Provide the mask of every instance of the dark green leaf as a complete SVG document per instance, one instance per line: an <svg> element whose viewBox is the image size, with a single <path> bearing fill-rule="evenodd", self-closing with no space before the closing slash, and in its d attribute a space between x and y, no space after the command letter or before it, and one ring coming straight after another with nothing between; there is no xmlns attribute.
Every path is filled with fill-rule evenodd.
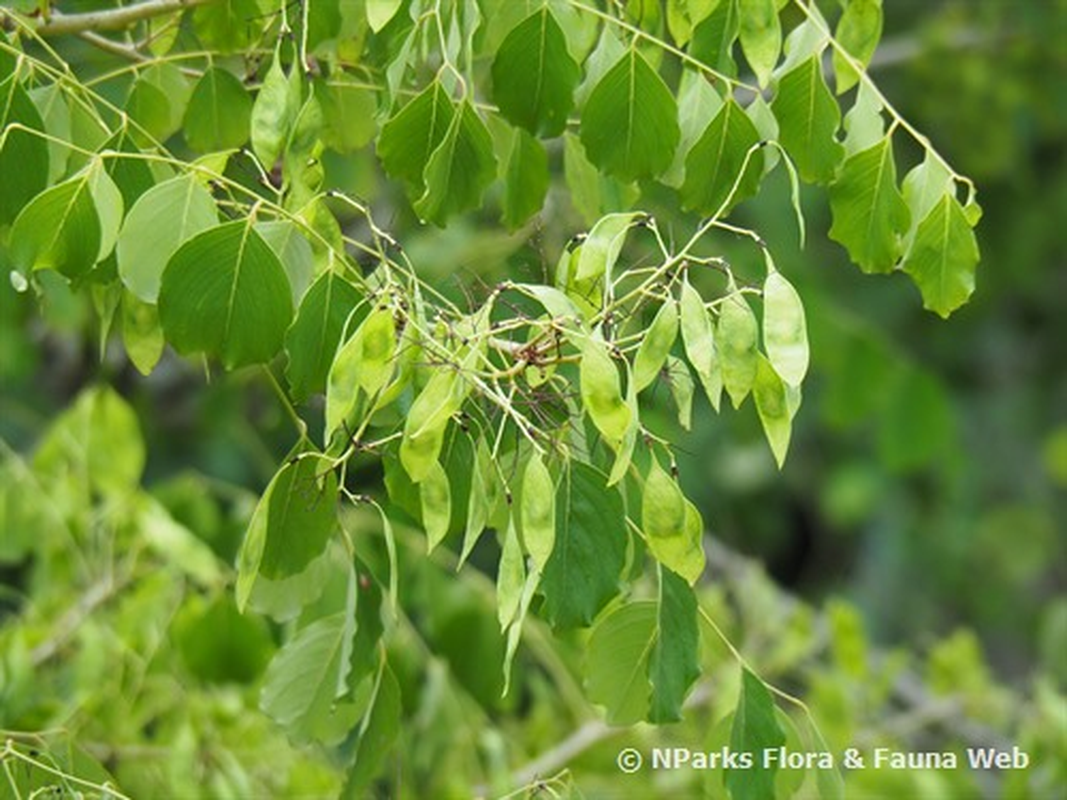
<svg viewBox="0 0 1067 800"><path fill-rule="evenodd" d="M757 130L742 108L731 98L725 102L704 133L691 149L686 160L685 180L681 188L683 206L706 216L717 214L724 216L733 206L756 193L763 170L763 155L758 149L748 156L748 151L761 140Z"/></svg>
<svg viewBox="0 0 1067 800"><path fill-rule="evenodd" d="M973 231L959 202L953 194L946 193L919 224L913 241L901 266L912 278L923 295L924 307L946 318L957 308L965 303L974 290L974 272L980 256Z"/></svg>
<svg viewBox="0 0 1067 800"><path fill-rule="evenodd" d="M831 181L844 150L835 138L840 122L840 108L825 83L820 59L816 54L789 70L780 80L778 90L771 107L779 123L781 143L795 162L801 177L810 182L825 184Z"/></svg>
<svg viewBox="0 0 1067 800"><path fill-rule="evenodd" d="M541 143L524 130L518 129L515 133L505 172L505 190L503 202L503 221L510 231L516 229L541 210L549 185L549 174L547 153Z"/></svg>
<svg viewBox="0 0 1067 800"><path fill-rule="evenodd" d="M348 281L332 270L328 270L318 277L303 298L293 324L286 333L285 347L288 358L286 374L294 398L300 403L311 394L325 392L327 376L339 343L346 320L361 299L360 292Z"/></svg>
<svg viewBox="0 0 1067 800"><path fill-rule="evenodd" d="M707 66L726 76L733 77L737 75L737 67L732 54L733 45L737 38L740 28L737 0L721 0L710 14L694 27L688 50L691 56Z"/></svg>
<svg viewBox="0 0 1067 800"><path fill-rule="evenodd" d="M833 223L828 235L846 247L852 260L868 273L891 271L903 250L903 237L908 229L910 218L909 210L896 185L896 172L891 138L887 136L872 146L849 157L829 192Z"/></svg>
<svg viewBox="0 0 1067 800"><path fill-rule="evenodd" d="M322 132L322 140L326 146L340 153L350 153L360 149L370 142L376 132L375 117L377 110L377 101L374 91L363 86L349 83L332 76L329 81L316 85L316 94L321 105L324 125Z"/></svg>
<svg viewBox="0 0 1067 800"><path fill-rule="evenodd" d="M498 50L492 66L493 98L505 118L533 134L556 136L562 133L574 101L573 95L580 76L579 66L570 55L564 34L548 5L544 5L511 31Z"/></svg>
<svg viewBox="0 0 1067 800"><path fill-rule="evenodd" d="M340 796L344 800L355 800L366 796L366 790L384 762L400 732L402 707L400 687L388 665L383 665L371 708L361 727L353 763Z"/></svg>
<svg viewBox="0 0 1067 800"><path fill-rule="evenodd" d="M212 67L205 71L194 88L185 113L183 127L186 140L191 147L202 152L208 152L238 148L248 140L253 101L240 80L229 71L218 67Z"/></svg>
<svg viewBox="0 0 1067 800"><path fill-rule="evenodd" d="M540 589L544 597L544 613L555 628L568 628L588 625L603 606L618 593L620 576L625 561L628 539L622 498L618 491L607 488L603 475L587 464L574 462L557 486L555 540L552 554L545 567Z"/></svg>
<svg viewBox="0 0 1067 800"><path fill-rule="evenodd" d="M199 6L193 13L193 29L206 49L233 52L245 49L259 38L263 27L274 18L273 14L264 14L256 0L218 0Z"/></svg>
<svg viewBox="0 0 1067 800"><path fill-rule="evenodd" d="M241 219L206 230L186 242L173 254L164 271L159 296L160 319L169 342L182 354L201 352L220 357L228 369L271 359L280 348L292 315L291 291L283 268L274 252L247 220Z"/></svg>
<svg viewBox="0 0 1067 800"><path fill-rule="evenodd" d="M271 170L282 153L300 109L300 91L299 70L292 68L288 77L282 68L279 48L276 52L253 104L250 119L250 130L252 150L265 169Z"/></svg>
<svg viewBox="0 0 1067 800"><path fill-rule="evenodd" d="M776 719L774 702L764 683L747 669L742 670L742 684L730 738L730 748L735 752L754 753L753 766L748 769L726 769L723 781L734 800L766 800L775 796L774 781L777 766L765 767L761 756L766 749L772 749L785 745L786 738Z"/></svg>
<svg viewBox="0 0 1067 800"><path fill-rule="evenodd" d="M421 195L425 186L423 175L431 156L441 143L450 127L455 113L453 103L439 81L434 81L417 96L384 124L377 142L377 152L386 171L393 177L402 179L407 183L412 197Z"/></svg>
<svg viewBox="0 0 1067 800"><path fill-rule="evenodd" d="M0 226L10 223L34 196L46 188L49 178L49 151L46 140L26 130L8 130L9 125L18 124L35 131L45 132L45 124L35 105L12 74L0 84L0 173L3 177L3 186L0 190Z"/></svg>
<svg viewBox="0 0 1067 800"><path fill-rule="evenodd" d="M681 720L682 703L691 686L701 674L699 658L699 634L696 596L687 582L663 567L660 571L659 601L657 609L657 634L648 667L652 690L649 720L657 724Z"/></svg>
<svg viewBox="0 0 1067 800"><path fill-rule="evenodd" d="M464 101L456 112L442 141L430 157L424 172L425 192L414 205L415 210L422 218L443 227L449 217L479 205L484 189L495 179L496 165L491 138L486 126L468 101Z"/></svg>
<svg viewBox="0 0 1067 800"><path fill-rule="evenodd" d="M580 134L590 161L607 173L626 181L656 176L670 166L680 135L676 102L672 93L637 49L631 47L607 73L593 89L583 111Z"/></svg>

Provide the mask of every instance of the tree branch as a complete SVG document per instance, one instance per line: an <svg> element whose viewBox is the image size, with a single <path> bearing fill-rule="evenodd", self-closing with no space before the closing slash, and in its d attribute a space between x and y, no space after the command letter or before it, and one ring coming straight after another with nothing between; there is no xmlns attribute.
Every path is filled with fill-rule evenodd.
<svg viewBox="0 0 1067 800"><path fill-rule="evenodd" d="M46 18L40 18L33 27L35 34L44 37L51 37L88 32L125 29L143 20L179 11L208 3L215 0L146 0L133 5L99 11L71 14L54 11ZM10 9L0 6L0 17L14 16Z"/></svg>

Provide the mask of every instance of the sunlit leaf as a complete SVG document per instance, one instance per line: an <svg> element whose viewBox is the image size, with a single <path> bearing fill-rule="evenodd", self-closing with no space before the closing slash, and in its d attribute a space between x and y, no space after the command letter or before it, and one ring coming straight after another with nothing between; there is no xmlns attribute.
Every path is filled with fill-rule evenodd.
<svg viewBox="0 0 1067 800"><path fill-rule="evenodd" d="M15 74L0 82L0 129L3 133L0 139L0 175L3 175L3 189L0 193L0 226L10 223L34 196L46 188L49 178L49 149L46 140L30 131L45 131L45 123L33 102L17 80ZM8 125L19 124L31 130L8 129Z"/></svg>
<svg viewBox="0 0 1067 800"><path fill-rule="evenodd" d="M640 391L651 384L658 377L678 334L679 319L677 306L671 299L662 304L654 319L642 338L633 363L633 379L636 391Z"/></svg>
<svg viewBox="0 0 1067 800"><path fill-rule="evenodd" d="M775 269L768 272L763 289L763 340L768 359L775 372L789 385L799 386L808 370L809 352L805 314L800 297L790 282Z"/></svg>
<svg viewBox="0 0 1067 800"><path fill-rule="evenodd" d="M831 181L844 150L835 138L840 121L840 108L824 81L820 59L814 55L793 68L780 79L777 92L771 107L780 125L780 141L795 162L802 179L811 182L825 184Z"/></svg>
<svg viewBox="0 0 1067 800"><path fill-rule="evenodd" d="M924 307L946 318L957 308L965 303L974 290L975 282L974 275L979 253L973 231L959 202L953 194L944 194L919 224L913 241L901 266L912 278L922 293Z"/></svg>
<svg viewBox="0 0 1067 800"><path fill-rule="evenodd" d="M601 619L593 630L587 647L585 670L587 691L590 701L605 706L607 723L615 725L629 725L643 720L648 713L652 688L648 674L648 664L656 634L657 616L657 604L650 601L638 601L619 606Z"/></svg>
<svg viewBox="0 0 1067 800"><path fill-rule="evenodd" d="M781 50L781 31L776 0L739 0L739 37L742 50L760 85L766 87Z"/></svg>
<svg viewBox="0 0 1067 800"><path fill-rule="evenodd" d="M849 0L837 25L836 38L841 47L865 69L868 65L880 39L883 21L882 0ZM833 59L837 93L842 94L858 82L859 76L843 55L835 49L833 55Z"/></svg>
<svg viewBox="0 0 1067 800"><path fill-rule="evenodd" d="M69 278L75 278L89 271L97 261L101 245L101 225L90 187L89 174L83 173L37 195L19 214L11 228L10 251L13 264L24 270L53 269Z"/></svg>

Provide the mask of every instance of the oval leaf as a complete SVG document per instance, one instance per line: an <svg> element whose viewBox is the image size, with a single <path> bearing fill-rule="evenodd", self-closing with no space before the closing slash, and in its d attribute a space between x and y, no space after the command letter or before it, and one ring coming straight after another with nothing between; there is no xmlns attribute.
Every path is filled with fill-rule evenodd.
<svg viewBox="0 0 1067 800"><path fill-rule="evenodd" d="M807 371L809 360L809 350L804 309L800 298L792 284L776 270L771 270L766 279L763 290L764 309L763 322L763 334L764 346L771 365L779 376L791 386L799 386Z"/></svg>

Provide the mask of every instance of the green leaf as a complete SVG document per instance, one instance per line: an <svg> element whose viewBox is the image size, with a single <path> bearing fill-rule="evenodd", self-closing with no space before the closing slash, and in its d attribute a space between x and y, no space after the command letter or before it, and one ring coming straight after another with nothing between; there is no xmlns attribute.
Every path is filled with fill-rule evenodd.
<svg viewBox="0 0 1067 800"><path fill-rule="evenodd" d="M101 225L90 187L89 172L84 172L79 175L53 187L38 195L21 210L12 227L10 237L10 254L15 266L25 271L44 269L53 269L69 278L76 278L88 272L97 261L101 245Z"/></svg>
<svg viewBox="0 0 1067 800"><path fill-rule="evenodd" d="M513 514L509 514L507 525L504 532L500 559L498 564L496 589L498 620L502 630L506 630L519 614L524 586L527 578L525 562L522 549Z"/></svg>
<svg viewBox="0 0 1067 800"><path fill-rule="evenodd" d="M618 449L634 421L631 409L622 396L618 369L608 350L608 345L601 340L591 338L584 343L580 365L580 390L583 407L596 427L614 449Z"/></svg>
<svg viewBox="0 0 1067 800"><path fill-rule="evenodd" d="M532 134L553 137L562 133L574 103L574 91L580 78L580 69L568 50L566 38L549 6L544 5L528 17L510 32L498 49L492 65L493 97L501 113L507 120Z"/></svg>
<svg viewBox="0 0 1067 800"><path fill-rule="evenodd" d="M163 333L159 321L157 306L142 301L128 289L124 289L121 302L122 337L124 346L130 360L142 375L149 375L161 357L165 343Z"/></svg>
<svg viewBox="0 0 1067 800"><path fill-rule="evenodd" d="M528 461L524 472L520 496L520 519L523 542L538 572L543 572L554 548L556 533L555 529L556 517L556 490L550 474L539 455L535 454Z"/></svg>
<svg viewBox="0 0 1067 800"><path fill-rule="evenodd" d="M730 738L730 749L736 752L746 752L756 754L752 767L747 769L726 769L723 780L733 800L765 800L774 796L774 778L778 766L765 767L763 759L758 756L766 750L785 745L786 738L776 720L774 702L764 683L747 669L742 670L742 684Z"/></svg>
<svg viewBox="0 0 1067 800"><path fill-rule="evenodd" d="M162 275L169 260L179 247L193 236L215 225L219 219L214 199L193 175L184 175L158 184L140 196L129 212L120 231L117 246L118 271L124 285L143 302L155 303L158 297Z"/></svg>
<svg viewBox="0 0 1067 800"><path fill-rule="evenodd" d="M607 214L597 222L581 245L577 260L574 277L575 282L580 284L597 283L602 287L604 283L610 282L614 266L625 243L626 236L629 230L647 216L640 212Z"/></svg>
<svg viewBox="0 0 1067 800"><path fill-rule="evenodd" d="M631 725L644 719L648 713L652 689L648 674L649 659L656 636L657 604L650 601L638 601L619 606L601 619L592 631L587 648L585 669L587 693L590 700L606 707L606 722L612 725Z"/></svg>
<svg viewBox="0 0 1067 800"><path fill-rule="evenodd" d="M377 112L377 101L374 91L361 85L346 82L332 75L329 81L316 85L316 94L321 105L323 120L322 141L327 147L344 154L355 152L369 143L376 133L375 116Z"/></svg>
<svg viewBox="0 0 1067 800"><path fill-rule="evenodd" d="M323 552L337 525L336 507L338 487L336 474L330 470L321 475L322 461L314 455L286 463L273 478L257 504L238 557L237 601L242 613L258 575L274 581L297 575Z"/></svg>
<svg viewBox="0 0 1067 800"><path fill-rule="evenodd" d="M400 686L387 664L383 664L378 681L371 709L361 725L353 762L340 795L341 800L357 800L364 797L373 779L381 768L401 730L402 707Z"/></svg>
<svg viewBox="0 0 1067 800"><path fill-rule="evenodd" d="M58 182L66 173L71 152L68 143L72 141L71 114L63 85L58 82L32 89L29 94L44 123L44 128L53 139L47 143L48 159L48 183ZM3 101L5 91L0 87L0 107L7 107L7 114L17 116L19 112L10 107L19 104L18 99L9 104ZM21 170L28 170L31 176L37 171L34 154L25 153L31 160L27 163L18 165ZM8 131L18 139L27 132ZM32 117L21 124L33 128ZM2 171L3 158L0 154L0 171ZM5 126L0 116L0 131ZM0 222L4 221L0 214Z"/></svg>
<svg viewBox="0 0 1067 800"><path fill-rule="evenodd" d="M689 367L682 359L669 355L667 359L667 379L672 398L677 409L678 419L679 424L686 430L690 430L692 419L692 406L694 390L694 384Z"/></svg>
<svg viewBox="0 0 1067 800"><path fill-rule="evenodd" d="M314 275L317 270L315 255L311 245L304 233L307 229L300 225L297 221L283 218L265 222L256 222L255 229L267 243L283 265L289 282L294 303L299 303L306 293Z"/></svg>
<svg viewBox="0 0 1067 800"><path fill-rule="evenodd" d="M702 136L723 105L723 100L705 75L695 69L683 69L677 93L679 112L680 141L670 168L659 178L662 183L675 188L679 188L684 184L686 160L693 147Z"/></svg>
<svg viewBox="0 0 1067 800"><path fill-rule="evenodd" d="M924 220L936 204L945 194L954 192L954 184L948 168L932 151L928 151L923 161L908 173L903 182L903 197L910 211L911 224L905 239L905 251L910 247L920 222Z"/></svg>
<svg viewBox="0 0 1067 800"><path fill-rule="evenodd" d="M414 204L415 211L424 219L444 227L448 217L479 205L483 191L495 178L496 164L490 133L468 100L461 103L441 143L431 155L424 172L426 191Z"/></svg>
<svg viewBox="0 0 1067 800"><path fill-rule="evenodd" d="M144 143L145 135L158 142L164 141L177 130L178 125L172 124L173 109L167 95L163 89L151 80L141 76L132 84L125 101L125 109L135 124L135 137L139 143Z"/></svg>
<svg viewBox="0 0 1067 800"><path fill-rule="evenodd" d="M633 363L633 379L635 386L635 391L639 392L654 382L659 375L673 346L678 333L679 320L677 307L672 298L662 304L656 316L642 338Z"/></svg>
<svg viewBox="0 0 1067 800"><path fill-rule="evenodd" d="M101 236L96 261L100 263L109 257L114 250L118 237L124 210L124 201L120 191L105 169L102 160L97 159L90 165L88 174L89 187L97 213Z"/></svg>
<svg viewBox="0 0 1067 800"><path fill-rule="evenodd" d="M682 720L682 704L690 688L701 674L699 655L699 634L696 596L688 584L668 569L661 569L657 610L657 634L648 666L648 673L652 688L649 721L659 724Z"/></svg>
<svg viewBox="0 0 1067 800"><path fill-rule="evenodd" d="M973 231L959 202L952 193L944 194L919 224L914 239L903 261L902 269L910 275L920 290L926 308L946 318L957 308L966 302L975 289L974 274L979 257L979 252Z"/></svg>
<svg viewBox="0 0 1067 800"><path fill-rule="evenodd" d="M282 68L279 48L265 76L252 106L250 122L251 143L253 152L267 171L272 169L282 153L300 108L300 87L299 70L293 67L288 77Z"/></svg>
<svg viewBox="0 0 1067 800"><path fill-rule="evenodd" d="M589 161L578 137L568 131L563 134L564 156L564 175L568 190L568 196L572 205L587 225L594 225L601 215L600 172Z"/></svg>
<svg viewBox="0 0 1067 800"><path fill-rule="evenodd" d="M182 354L201 352L220 357L227 369L270 360L280 348L292 315L291 293L282 265L273 251L251 225L251 220L241 219L208 229L188 240L171 257L163 273L159 297L160 318L168 341Z"/></svg>
<svg viewBox="0 0 1067 800"><path fill-rule="evenodd" d="M885 137L885 127L882 115L883 104L881 99L867 82L861 84L854 103L844 120L844 128L848 132L844 144L846 156L851 156L876 145Z"/></svg>
<svg viewBox="0 0 1067 800"><path fill-rule="evenodd" d="M778 16L778 9L775 0L739 0L740 19L739 36L742 50L760 85L767 86L781 50L781 28Z"/></svg>
<svg viewBox="0 0 1067 800"><path fill-rule="evenodd" d="M435 461L428 470L422 481L418 484L422 519L428 542L428 551L432 552L435 547L443 541L449 530L452 508L451 490L448 476L440 463Z"/></svg>
<svg viewBox="0 0 1067 800"><path fill-rule="evenodd" d="M844 163L837 180L831 185L829 193L833 223L828 235L846 247L852 260L868 273L891 271L903 250L903 236L907 232L910 220L909 210L896 185L896 172L891 139L887 136L871 147L849 157Z"/></svg>
<svg viewBox="0 0 1067 800"><path fill-rule="evenodd" d="M381 32L397 13L402 5L402 0L366 0L366 8L367 20L371 30L377 33Z"/></svg>
<svg viewBox="0 0 1067 800"><path fill-rule="evenodd" d="M776 270L770 269L764 284L763 291L764 312L763 317L763 340L768 359L775 372L790 386L800 386L807 371L809 360L809 349L805 313L800 297L790 282Z"/></svg>
<svg viewBox="0 0 1067 800"><path fill-rule="evenodd" d="M353 335L338 349L327 378L325 434L327 441L347 422L358 424L371 409L370 405L362 406L357 418L352 418L361 396L373 401L394 373L397 339L393 310L388 306L382 306L372 311L361 323Z"/></svg>
<svg viewBox="0 0 1067 800"><path fill-rule="evenodd" d="M583 110L580 132L581 139L591 162L608 174L625 181L657 176L669 167L680 138L677 108L673 94L637 49L631 47L607 73L594 88Z"/></svg>
<svg viewBox="0 0 1067 800"><path fill-rule="evenodd" d="M384 124L377 142L377 153L386 171L392 177L401 179L407 183L411 196L420 196L424 189L424 172L432 155L445 138L446 132L450 130L455 113L453 104L440 82L435 80L425 89Z"/></svg>
<svg viewBox="0 0 1067 800"><path fill-rule="evenodd" d="M788 449L791 433L791 415L787 398L786 388L778 374L767 359L759 354L757 371L752 391L760 420L766 437L780 469L783 465Z"/></svg>
<svg viewBox="0 0 1067 800"><path fill-rule="evenodd" d="M413 482L421 481L438 457L444 442L444 434L452 415L460 409L470 387L460 376L458 371L446 369L435 372L412 404L406 417L403 437L400 448L400 461Z"/></svg>
<svg viewBox="0 0 1067 800"><path fill-rule="evenodd" d="M695 583L703 572L705 564L703 549L703 524L698 511L685 498L676 481L663 470L653 456L641 495L642 517L642 527L649 550L659 562L691 583Z"/></svg>
<svg viewBox="0 0 1067 800"><path fill-rule="evenodd" d="M45 132L45 124L36 106L17 80L15 74L0 83L0 173L3 177L3 188L0 192L0 226L10 223L28 203L49 184L49 149L46 140L29 131ZM31 130L8 129L13 124L19 124Z"/></svg>
<svg viewBox="0 0 1067 800"><path fill-rule="evenodd" d="M680 327L686 356L696 372L711 404L715 410L719 411L723 380L717 352L711 318L698 291L689 283L687 275L682 286L680 301Z"/></svg>
<svg viewBox="0 0 1067 800"><path fill-rule="evenodd" d="M789 70L780 80L778 90L771 107L780 125L780 141L795 162L801 176L805 181L823 184L831 182L844 150L835 138L840 121L840 108L824 82L820 58L814 55Z"/></svg>
<svg viewBox="0 0 1067 800"><path fill-rule="evenodd" d="M883 21L882 0L849 0L837 25L835 37L838 43L864 68L868 65L881 36ZM836 88L838 95L842 94L858 82L860 76L836 48L833 53L834 72L836 76Z"/></svg>
<svg viewBox="0 0 1067 800"><path fill-rule="evenodd" d="M360 292L347 280L332 270L328 270L317 278L303 298L293 323L286 333L285 346L288 359L286 374L294 399L300 402L312 394L325 391L327 378L347 319L362 298Z"/></svg>
<svg viewBox="0 0 1067 800"><path fill-rule="evenodd" d="M725 216L734 205L756 194L763 169L763 154L757 149L749 157L749 150L760 142L759 132L742 108L731 98L726 101L686 158L685 180L681 188L682 206L707 216Z"/></svg>
<svg viewBox="0 0 1067 800"><path fill-rule="evenodd" d="M218 0L196 8L193 14L193 28L197 36L207 50L217 50L228 53L246 49L260 37L264 23L272 19L269 15L265 17L256 0Z"/></svg>
<svg viewBox="0 0 1067 800"><path fill-rule="evenodd" d="M733 45L737 38L740 29L738 0L721 0L710 14L694 27L688 50L691 56L707 66L728 77L734 77L737 73L737 67L732 54Z"/></svg>
<svg viewBox="0 0 1067 800"><path fill-rule="evenodd" d="M515 133L505 172L505 191L503 201L503 221L510 231L520 227L532 216L540 211L544 203L550 182L547 153L541 143L524 130L518 129Z"/></svg>
<svg viewBox="0 0 1067 800"><path fill-rule="evenodd" d="M743 295L735 289L722 302L717 330L716 346L720 357L723 383L735 409L739 407L751 389L756 377L757 361L758 326L754 313Z"/></svg>
<svg viewBox="0 0 1067 800"><path fill-rule="evenodd" d="M490 451L484 439L479 439L474 450L474 458L470 470L470 488L464 537L459 562L461 566L467 559L484 530L493 511L498 498L497 485Z"/></svg>
<svg viewBox="0 0 1067 800"><path fill-rule="evenodd" d="M336 700L345 692L355 624L353 609L323 617L302 628L274 656L267 668L260 696L260 709L298 738L305 739L328 718Z"/></svg>
<svg viewBox="0 0 1067 800"><path fill-rule="evenodd" d="M602 474L587 464L573 461L556 489L556 510L555 543L539 588L544 597L544 614L555 628L570 628L588 625L602 608L618 593L620 576L625 562L628 540L623 503L619 491L607 488Z"/></svg>
<svg viewBox="0 0 1067 800"><path fill-rule="evenodd" d="M192 148L201 152L210 152L239 148L249 139L253 101L240 80L228 70L217 67L211 67L205 71L195 86L186 109L183 124L185 139Z"/></svg>

